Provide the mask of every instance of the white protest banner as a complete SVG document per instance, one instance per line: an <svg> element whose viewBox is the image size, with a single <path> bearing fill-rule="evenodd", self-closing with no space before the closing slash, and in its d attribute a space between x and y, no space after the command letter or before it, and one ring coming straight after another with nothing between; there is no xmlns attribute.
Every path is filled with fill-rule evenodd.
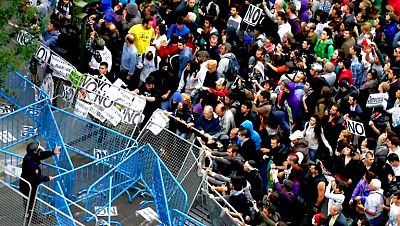
<svg viewBox="0 0 400 226"><path fill-rule="evenodd" d="M130 106L133 110L140 112L143 111L146 105L146 101L144 97L140 96L135 96L134 100L133 101Z"/></svg>
<svg viewBox="0 0 400 226"><path fill-rule="evenodd" d="M100 217L117 216L118 216L118 214L117 207L115 206L108 207L108 206L104 208L99 206L95 206L94 208L95 210L96 216ZM104 209L101 209L102 208Z"/></svg>
<svg viewBox="0 0 400 226"><path fill-rule="evenodd" d="M110 97L106 94L111 87L112 86L108 79L104 76L101 78L95 79L91 76L87 76L85 81L82 83L81 88L85 89L86 90L88 94L85 99L87 101L91 103L94 103L101 106L105 108L110 108L113 104L113 102L108 98Z"/></svg>
<svg viewBox="0 0 400 226"><path fill-rule="evenodd" d="M77 90L72 87L65 85L63 85L63 90L61 94L61 98L70 103L72 103L74 100L74 98L76 91Z"/></svg>
<svg viewBox="0 0 400 226"><path fill-rule="evenodd" d="M123 88L127 87L127 85L119 78L112 84L117 87L122 87Z"/></svg>
<svg viewBox="0 0 400 226"><path fill-rule="evenodd" d="M111 86L107 91L106 96L110 97L110 100L117 103L121 104L125 106L129 106L129 105L132 101L134 97L134 95L128 90L126 90L122 88L114 86Z"/></svg>
<svg viewBox="0 0 400 226"><path fill-rule="evenodd" d="M78 99L76 102L74 112L74 114L80 116L84 118L86 118L88 113L91 106L83 101Z"/></svg>
<svg viewBox="0 0 400 226"><path fill-rule="evenodd" d="M155 220L159 221L158 218L157 212L156 212L150 207L146 207L146 208L135 211L140 215L145 219L146 219L147 222L152 222L150 221Z"/></svg>
<svg viewBox="0 0 400 226"><path fill-rule="evenodd" d="M252 26L254 26L258 24L261 18L263 13L262 9L255 6L251 4L250 4L247 11L245 16L243 20L246 23Z"/></svg>
<svg viewBox="0 0 400 226"><path fill-rule="evenodd" d="M348 129L352 134L360 136L365 136L365 129L363 123L358 122L350 120L347 120L346 123Z"/></svg>
<svg viewBox="0 0 400 226"><path fill-rule="evenodd" d="M92 104L89 110L89 114L90 114L99 120L99 121L104 122L105 122L106 119L104 115L104 110L105 108L96 104Z"/></svg>
<svg viewBox="0 0 400 226"><path fill-rule="evenodd" d="M151 121L148 128L151 132L155 135L159 134L162 130L162 129L166 127L169 121L169 118L164 114L162 110L158 110L154 112L151 118Z"/></svg>
<svg viewBox="0 0 400 226"><path fill-rule="evenodd" d="M14 110L11 106L7 105L2 105L0 108L0 115L7 114L13 112Z"/></svg>
<svg viewBox="0 0 400 226"><path fill-rule="evenodd" d="M68 76L70 75L74 68L65 60L64 59L53 54L51 57L50 61L50 65L54 72L53 75L57 77L59 77L65 80L68 80Z"/></svg>
<svg viewBox="0 0 400 226"><path fill-rule="evenodd" d="M25 45L29 43L33 40L34 37L28 32L24 30L20 30L17 35L16 38L17 43L21 45Z"/></svg>
<svg viewBox="0 0 400 226"><path fill-rule="evenodd" d="M367 107L371 108L374 107L383 107L385 110L387 106L387 94L383 93L376 93L374 94L370 94L367 101L366 106Z"/></svg>
<svg viewBox="0 0 400 226"><path fill-rule="evenodd" d="M7 175L14 177L20 178L22 173L22 168L20 167L15 166L7 164L6 166L5 164L4 170L5 168L4 173Z"/></svg>
<svg viewBox="0 0 400 226"><path fill-rule="evenodd" d="M50 50L50 49L43 45L41 45L37 50L35 54L35 55L37 59L44 63L48 63L49 62L52 55L51 51Z"/></svg>
<svg viewBox="0 0 400 226"><path fill-rule="evenodd" d="M123 115L121 111L120 111L114 106L110 107L112 108L106 108L104 112L105 113L104 115L109 122L114 126L117 126L121 121L124 115Z"/></svg>
<svg viewBox="0 0 400 226"><path fill-rule="evenodd" d="M24 125L22 128L21 133L21 137L25 137L30 136L37 134L38 128L36 128L32 126L30 126Z"/></svg>
<svg viewBox="0 0 400 226"><path fill-rule="evenodd" d="M0 135L0 139L3 143L7 143L12 142L17 140L11 133L6 130L4 131L2 131Z"/></svg>

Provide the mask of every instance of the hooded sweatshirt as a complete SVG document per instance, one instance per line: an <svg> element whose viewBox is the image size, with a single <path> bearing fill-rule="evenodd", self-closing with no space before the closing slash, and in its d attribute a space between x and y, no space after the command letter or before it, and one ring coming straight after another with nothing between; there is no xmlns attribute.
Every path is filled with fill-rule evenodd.
<svg viewBox="0 0 400 226"><path fill-rule="evenodd" d="M170 99L164 107L164 110L169 111L171 112L176 110L178 103L183 101L183 99L180 93L179 92L175 92L171 97ZM175 101L175 103L172 102Z"/></svg>
<svg viewBox="0 0 400 226"><path fill-rule="evenodd" d="M139 59L143 65L142 72L141 70L140 76L140 80L144 82L151 72L158 70L160 61L161 61L160 57L156 55L156 50L154 46L148 46L145 53L144 52L144 56L141 56ZM147 59L146 56L148 52L152 52L153 56L154 57L150 60Z"/></svg>
<svg viewBox="0 0 400 226"><path fill-rule="evenodd" d="M322 59L326 59L329 61L330 61L334 51L334 47L332 39L328 39L324 42L321 41L323 40L318 40L314 49L316 53L316 56L321 58ZM328 45L330 45L329 47L325 47ZM328 48L326 52L325 49L327 48Z"/></svg>
<svg viewBox="0 0 400 226"><path fill-rule="evenodd" d="M256 148L256 150L259 150L261 147L261 139L259 133L255 131L253 127L253 123L251 121L247 120L245 120L240 126L249 130L250 134L250 138L254 141Z"/></svg>

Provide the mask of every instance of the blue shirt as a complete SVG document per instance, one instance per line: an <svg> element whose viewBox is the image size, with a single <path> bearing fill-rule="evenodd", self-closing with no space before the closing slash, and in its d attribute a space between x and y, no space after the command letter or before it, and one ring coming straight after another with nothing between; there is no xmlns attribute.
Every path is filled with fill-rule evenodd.
<svg viewBox="0 0 400 226"><path fill-rule="evenodd" d="M128 70L128 74L132 76L134 74L137 62L138 54L136 47L133 45L129 48L128 49L128 45L125 41L123 48L121 59L121 69L123 69Z"/></svg>

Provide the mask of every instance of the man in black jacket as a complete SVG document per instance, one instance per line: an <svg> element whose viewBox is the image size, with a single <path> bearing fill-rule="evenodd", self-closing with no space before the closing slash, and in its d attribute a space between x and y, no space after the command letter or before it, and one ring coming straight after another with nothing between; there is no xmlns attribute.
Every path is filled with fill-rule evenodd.
<svg viewBox="0 0 400 226"><path fill-rule="evenodd" d="M27 153L24 157L22 164L22 171L21 178L25 180L20 180L19 185L19 191L25 195L25 196L30 197L28 207L31 212L33 205L33 201L34 201L37 189L40 183L45 182L52 181L54 177L52 176L46 176L42 175L41 168L41 161L50 157L54 155L59 155L61 146L56 146L53 151L45 151L43 147L40 146L38 142L32 142L28 144L26 149ZM29 182L28 185L25 181Z"/></svg>

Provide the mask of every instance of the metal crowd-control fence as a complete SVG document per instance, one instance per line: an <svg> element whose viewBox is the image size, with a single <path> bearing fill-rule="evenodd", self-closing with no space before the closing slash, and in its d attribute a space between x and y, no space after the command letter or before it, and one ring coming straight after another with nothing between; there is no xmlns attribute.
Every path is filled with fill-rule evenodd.
<svg viewBox="0 0 400 226"><path fill-rule="evenodd" d="M204 184L206 185L203 191L206 197L204 197L205 200L209 208L210 212L211 224L213 225L226 226L239 225L238 221L244 223L244 220L238 213L229 203L226 199L217 192L213 191L212 192L211 185L207 182ZM235 218L229 214L226 210L226 208L231 212L235 213L240 217L236 218ZM210 198L211 193L215 198Z"/></svg>
<svg viewBox="0 0 400 226"><path fill-rule="evenodd" d="M184 213L178 210L174 209L170 210L172 218L172 225L178 225L195 226L205 226L204 224L198 221Z"/></svg>
<svg viewBox="0 0 400 226"><path fill-rule="evenodd" d="M47 99L43 99L35 103L28 105L6 115L0 117L0 127L1 131L0 138L0 149L6 151L13 153L16 153L22 156L26 154L25 149L24 142L34 139L42 143L42 145L52 149L58 144L62 147L60 156L53 158L56 165L68 170L73 168L72 163L66 151L62 138L54 121L52 113Z"/></svg>
<svg viewBox="0 0 400 226"><path fill-rule="evenodd" d="M133 136L140 125L144 105L138 104L138 100L132 100L140 97L136 96L126 89L121 80L112 84L100 78L95 78L91 75L87 74L81 75L71 64L49 48L41 45L31 63L29 77L35 84L42 84L48 74L47 67L53 68L53 73L51 77L53 81L53 87L52 102L54 106L77 114L81 116L98 122L107 127L129 136ZM52 63L53 57L57 62L61 61L63 65L73 71L72 75L70 74L61 76L57 67Z"/></svg>
<svg viewBox="0 0 400 226"><path fill-rule="evenodd" d="M24 77L24 76L17 72L9 72L6 77L4 81L0 81L0 96L7 100L9 103L13 104L16 108L20 108L31 104L44 99L49 99L48 95L44 91L40 89L28 79Z"/></svg>
<svg viewBox="0 0 400 226"><path fill-rule="evenodd" d="M195 145L194 142L191 142L178 136L162 126L155 120L155 115L159 113L163 114L161 110L157 110L150 119L142 130L137 139L140 145L149 144L154 148L158 155L184 188L188 196L189 210L199 192L205 177L198 175L198 164L202 162L204 158L204 153L201 148ZM159 133L155 134L152 131L155 126Z"/></svg>
<svg viewBox="0 0 400 226"><path fill-rule="evenodd" d="M54 179L50 184L50 187L54 189L57 181L62 185L64 195L75 202L78 203L96 194L97 193L91 193L88 189L106 174L116 166L127 157L130 153L134 151L132 147L119 151L100 159L92 161L86 164L64 173L57 175Z"/></svg>
<svg viewBox="0 0 400 226"><path fill-rule="evenodd" d="M138 160L139 165L138 166L140 178L140 182L144 185L145 189L140 189L132 196L133 198L142 192L150 192L154 200L147 203L154 203L160 220L163 224L170 225L174 225L171 220L172 218L170 210L175 209L185 213L188 209L188 198L184 189L174 176L170 170L158 156L155 150L147 143L144 147L138 150L139 157ZM146 203L141 206L142 208Z"/></svg>
<svg viewBox="0 0 400 226"><path fill-rule="evenodd" d="M6 182L0 179L0 216L2 225L18 225L25 226L28 221L28 206L27 204L31 197L28 197L23 194L15 188L14 188ZM29 192L31 189L31 185L26 180L25 182L29 187Z"/></svg>
<svg viewBox="0 0 400 226"><path fill-rule="evenodd" d="M63 191L61 183L56 182L55 190L43 184L39 185L35 199L35 202L32 217L30 220L31 224L39 223L44 226L63 225L69 226L70 225L86 225L85 217L90 216L95 225L109 225L105 222L99 221L96 215L72 201L63 195Z"/></svg>
<svg viewBox="0 0 400 226"><path fill-rule="evenodd" d="M94 123L86 119L77 116L69 112L53 107L52 108L55 119L66 147L70 152L75 166L82 165L79 161L81 162L82 158L78 158L78 162L74 160L79 156L74 156L73 153L86 157L90 160L99 159L130 147L138 147L137 142L132 138L100 125Z"/></svg>

